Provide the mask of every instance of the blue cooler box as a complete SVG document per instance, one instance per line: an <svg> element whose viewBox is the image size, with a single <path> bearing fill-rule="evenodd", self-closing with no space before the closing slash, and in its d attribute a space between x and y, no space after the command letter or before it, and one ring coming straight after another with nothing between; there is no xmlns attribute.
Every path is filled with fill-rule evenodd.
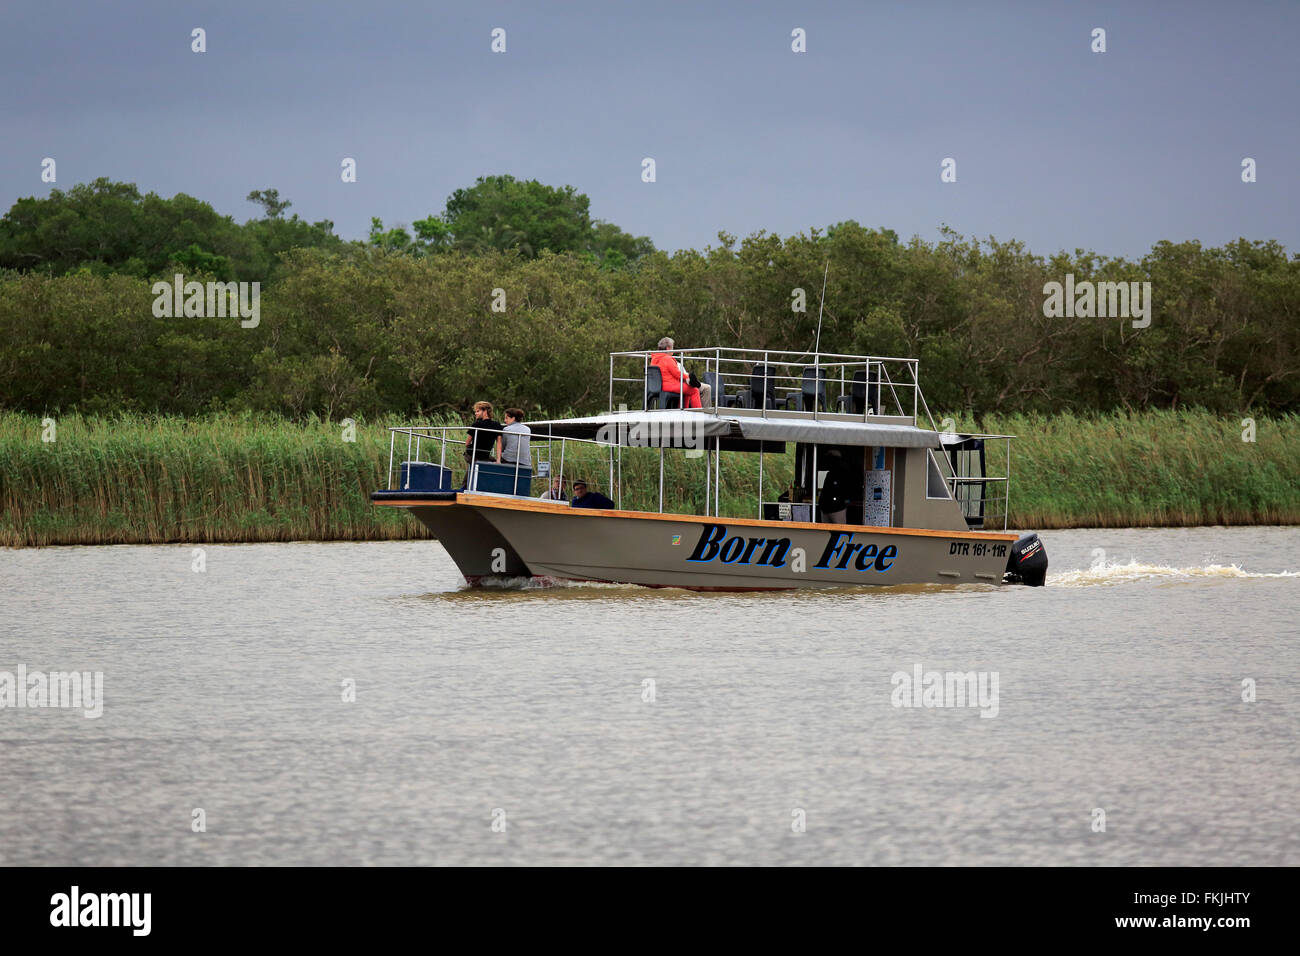
<svg viewBox="0 0 1300 956"><path fill-rule="evenodd" d="M401 462L398 488L402 490L417 491L448 491L452 490L450 469L432 463L413 461Z"/></svg>
<svg viewBox="0 0 1300 956"><path fill-rule="evenodd" d="M481 461L475 463L473 476L469 488L474 491L525 496L530 496L532 469L527 467L489 462Z"/></svg>

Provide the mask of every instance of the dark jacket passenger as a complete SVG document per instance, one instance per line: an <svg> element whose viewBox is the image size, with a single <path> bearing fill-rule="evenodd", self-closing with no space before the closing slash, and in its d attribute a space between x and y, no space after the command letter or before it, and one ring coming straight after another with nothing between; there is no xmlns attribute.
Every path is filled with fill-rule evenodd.
<svg viewBox="0 0 1300 956"><path fill-rule="evenodd" d="M599 492L589 491L583 482L574 482L575 495L570 503L572 507L579 508L613 509L617 506L613 501Z"/></svg>

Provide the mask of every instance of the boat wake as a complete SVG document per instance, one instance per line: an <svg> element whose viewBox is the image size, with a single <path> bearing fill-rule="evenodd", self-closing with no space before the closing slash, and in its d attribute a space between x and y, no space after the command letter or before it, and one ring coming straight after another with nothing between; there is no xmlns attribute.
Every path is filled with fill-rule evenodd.
<svg viewBox="0 0 1300 956"><path fill-rule="evenodd" d="M1247 579L1300 578L1300 571L1262 572L1249 572L1236 565L1209 564L1204 566L1180 568L1142 563L1135 559L1126 564L1099 565L1085 569L1048 574L1047 586L1057 588L1106 586L1148 581L1166 581L1173 584L1183 581L1213 579Z"/></svg>
<svg viewBox="0 0 1300 956"><path fill-rule="evenodd" d="M467 589L516 590L537 590L561 587L569 583L559 579L543 576L509 576L486 575L467 578L463 587Z"/></svg>
<svg viewBox="0 0 1300 956"><path fill-rule="evenodd" d="M609 582L589 581L538 575L532 576L485 575L466 578L460 590L466 592L489 590L494 591L523 591L579 589L622 589L637 588L637 585Z"/></svg>

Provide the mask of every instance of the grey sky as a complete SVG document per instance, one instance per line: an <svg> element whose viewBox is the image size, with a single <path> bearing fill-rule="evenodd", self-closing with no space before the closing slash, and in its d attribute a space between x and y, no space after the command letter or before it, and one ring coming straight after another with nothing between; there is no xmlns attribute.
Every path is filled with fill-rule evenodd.
<svg viewBox="0 0 1300 956"><path fill-rule="evenodd" d="M372 215L392 226L440 211L449 192L491 172L574 186L591 197L593 214L669 249L710 245L720 229L741 236L763 228L786 235L848 218L933 240L943 222L968 235L1022 239L1038 254L1079 247L1138 258L1157 240L1275 239L1300 252L1299 3L910 3L352 2L70 3L6 0L0 20L0 207L51 188L40 180L41 158L55 157L60 189L104 175L166 195L187 192L244 221L257 211L243 199L250 189L276 186L308 220L331 219L346 239L365 235ZM340 182L341 158L357 159L358 182ZM489 51L493 27L507 30L507 53ZM957 183L939 182L944 157L957 160ZM207 30L207 53L189 50L194 26ZM1106 29L1107 53L1090 52L1092 28ZM808 53L790 52L794 27L806 29ZM641 159L656 159L657 183L641 182ZM1241 160L1257 160L1258 182L1241 182Z"/></svg>

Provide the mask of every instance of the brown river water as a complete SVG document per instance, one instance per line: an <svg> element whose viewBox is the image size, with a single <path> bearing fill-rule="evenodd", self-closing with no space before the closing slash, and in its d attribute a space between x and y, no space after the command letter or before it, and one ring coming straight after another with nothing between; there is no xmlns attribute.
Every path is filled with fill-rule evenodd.
<svg viewBox="0 0 1300 956"><path fill-rule="evenodd" d="M1052 568L1045 589L962 585L757 594L710 594L616 586L466 589L444 550L430 542L49 548L0 552L0 864L1107 864L1300 865L1300 528L1205 528L1045 532ZM31 695L54 672L89 674L82 687Z"/></svg>

